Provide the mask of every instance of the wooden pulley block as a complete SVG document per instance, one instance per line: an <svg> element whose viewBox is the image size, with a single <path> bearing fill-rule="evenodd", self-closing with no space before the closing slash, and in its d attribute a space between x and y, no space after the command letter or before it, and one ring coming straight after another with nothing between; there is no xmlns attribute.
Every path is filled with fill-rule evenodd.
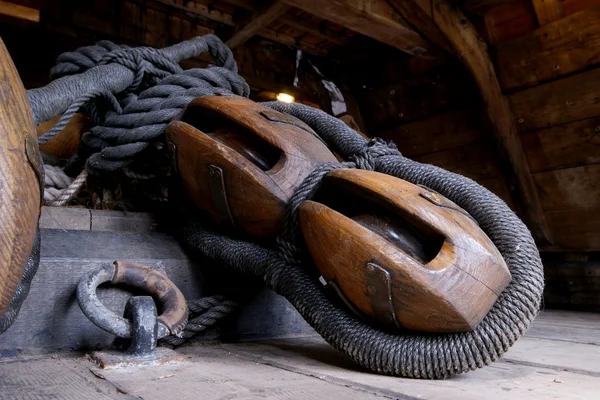
<svg viewBox="0 0 600 400"><path fill-rule="evenodd" d="M65 127L60 131L58 135L53 138L46 143L39 146L40 150L55 157L65 159L72 157L77 152L82 134L91 127L88 119L83 113L76 113ZM63 115L59 115L52 119L44 122L36 127L37 137L39 137L53 128Z"/></svg>
<svg viewBox="0 0 600 400"><path fill-rule="evenodd" d="M2 41L0 39L0 316L2 316L13 297L19 283L23 277L23 272L31 253L40 213L43 193L42 169L35 127L32 114L22 82L9 54Z"/></svg>
<svg viewBox="0 0 600 400"><path fill-rule="evenodd" d="M317 164L338 161L326 145L307 125L295 118L241 97L227 96L204 96L192 101L177 120L171 122L165 130L175 168L180 175L184 188L196 206L210 214L214 220L223 225L228 225L251 235L261 237L272 237L281 232L286 212L286 204L295 190Z"/></svg>
<svg viewBox="0 0 600 400"><path fill-rule="evenodd" d="M326 281L331 282L341 296L363 315L395 328L432 332L463 332L473 330L490 310L497 298L511 280L511 275L503 258L492 242L469 215L455 204L438 193L391 176L371 171L348 169L337 169L328 174L315 198L302 204L299 210L300 224L306 244L317 267Z"/></svg>

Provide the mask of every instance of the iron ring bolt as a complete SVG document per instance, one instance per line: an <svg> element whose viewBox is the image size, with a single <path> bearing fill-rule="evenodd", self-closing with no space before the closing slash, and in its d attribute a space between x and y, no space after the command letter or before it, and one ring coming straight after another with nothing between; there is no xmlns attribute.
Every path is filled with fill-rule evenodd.
<svg viewBox="0 0 600 400"><path fill-rule="evenodd" d="M164 274L145 265L122 261L116 261L111 265L103 266L83 276L77 287L77 301L84 314L89 320L102 329L121 338L133 338L135 330L131 321L114 313L106 308L99 300L96 293L97 288L101 283L122 284L141 289L150 294L161 306L162 313L158 318L156 337L157 340L169 335L178 335L186 325L188 316L188 309L184 296L172 281ZM131 298L125 312L133 317L148 313L135 311L138 303L142 302L147 306L148 300L136 300Z"/></svg>

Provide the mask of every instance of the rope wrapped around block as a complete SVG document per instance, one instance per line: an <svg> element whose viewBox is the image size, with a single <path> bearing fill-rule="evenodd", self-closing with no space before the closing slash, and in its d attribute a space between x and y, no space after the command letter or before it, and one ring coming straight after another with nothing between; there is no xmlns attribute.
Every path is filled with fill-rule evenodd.
<svg viewBox="0 0 600 400"><path fill-rule="evenodd" d="M512 346L519 337L523 335L539 311L544 283L543 270L540 256L529 230L504 202L488 190L470 179L434 166L416 162L402 156L395 147L380 140L367 141L339 120L321 111L300 104L266 103L270 107L294 116L306 123L322 137L332 149L350 162L318 166L306 179L290 200L284 233L277 240L277 248L271 248L217 234L206 229L197 221L191 221L185 230L187 242L206 255L235 269L262 277L268 286L286 298L312 327L331 345L364 367L378 373L414 378L441 379L480 368L496 360ZM513 278L510 284L499 297L492 309L473 332L439 334L389 333L369 325L330 301L326 296L320 283L308 272L313 265L299 251L299 231L297 210L302 201L310 198L317 190L323 177L329 170L342 167L370 169L391 175L433 189L456 203L470 214L495 244L507 263Z"/></svg>

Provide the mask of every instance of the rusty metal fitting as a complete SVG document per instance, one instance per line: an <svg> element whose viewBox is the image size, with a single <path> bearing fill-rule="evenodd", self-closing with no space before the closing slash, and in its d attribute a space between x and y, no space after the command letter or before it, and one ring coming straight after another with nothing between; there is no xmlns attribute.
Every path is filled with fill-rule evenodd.
<svg viewBox="0 0 600 400"><path fill-rule="evenodd" d="M101 303L96 294L97 287L103 283L122 284L144 290L150 294L161 306L162 313L158 318L156 341L168 335L175 335L181 332L187 323L188 309L184 296L172 281L164 274L145 265L121 261L116 261L111 265L103 266L82 277L77 287L77 299L80 307L87 318L100 328L122 338L133 338L135 330L131 321L112 312Z"/></svg>

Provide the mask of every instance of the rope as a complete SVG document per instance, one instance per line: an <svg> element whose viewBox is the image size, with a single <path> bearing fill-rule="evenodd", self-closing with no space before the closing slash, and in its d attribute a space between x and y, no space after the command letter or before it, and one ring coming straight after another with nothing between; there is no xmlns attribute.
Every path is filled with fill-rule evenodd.
<svg viewBox="0 0 600 400"><path fill-rule="evenodd" d="M182 332L178 335L168 336L162 339L162 342L172 347L176 347L181 345L194 336L217 324L221 320L232 313L237 307L237 303L227 300L222 295L202 298L188 302L189 315L187 324Z"/></svg>
<svg viewBox="0 0 600 400"><path fill-rule="evenodd" d="M71 103L55 127L39 138L39 143L43 144L58 134L75 114L84 107L92 122L98 125L82 136L82 147L77 157L70 162L68 168L79 165L83 160L89 173L99 175L121 170L128 165L153 142L160 138L166 126L195 97L209 95L236 95L248 97L250 92L248 85L237 73L237 66L229 48L213 35L194 39L203 43L202 49L211 53L223 67L183 71L172 58L173 53L185 56L197 55L185 42L167 49L159 50L146 47L130 48L119 46L107 41L103 41L94 46L85 47L62 55L58 58L58 64L51 71L51 77L65 79L71 75L96 70L99 66L115 64L123 66L133 73L133 77L126 87L122 87L117 97L109 89L101 88L86 91Z"/></svg>
<svg viewBox="0 0 600 400"><path fill-rule="evenodd" d="M78 177L74 179L65 174L65 172L59 167L47 164L45 166L45 182L44 199L47 205L52 206L64 206L77 195L87 179L87 171L82 171Z"/></svg>
<svg viewBox="0 0 600 400"><path fill-rule="evenodd" d="M39 267L41 238L39 228L38 228L35 235L32 248L29 259L24 270L23 276L14 294L12 299L3 315L0 315L0 333L2 333L9 328L17 317L23 302L27 298L30 288L31 283Z"/></svg>
<svg viewBox="0 0 600 400"><path fill-rule="evenodd" d="M209 257L242 272L251 273L263 278L268 286L286 298L312 327L331 345L364 367L378 373L417 378L440 379L480 368L498 359L526 330L539 311L544 282L542 264L535 244L527 228L502 200L470 179L430 165L422 164L402 157L394 145L379 140L367 141L340 121L320 111L299 104L267 103L272 108L293 115L306 123L322 137L335 152L352 162L318 166L297 190L290 201L284 231L275 249L217 234L206 229L197 221L190 221L184 230L187 242ZM324 175L329 169L359 167L386 173L416 184L427 186L452 200L472 215L497 247L507 263L513 279L477 328L473 332L438 334L401 333L393 334L371 326L329 300L320 284L314 277L314 268L299 250L298 206L316 192Z"/></svg>

